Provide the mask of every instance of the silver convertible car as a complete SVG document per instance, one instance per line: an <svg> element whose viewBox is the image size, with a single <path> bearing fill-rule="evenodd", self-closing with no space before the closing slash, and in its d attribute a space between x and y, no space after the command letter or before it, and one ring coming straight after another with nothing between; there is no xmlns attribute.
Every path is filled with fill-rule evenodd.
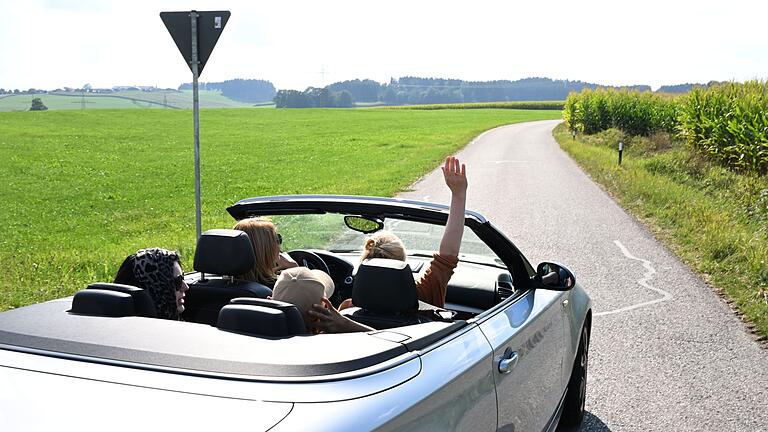
<svg viewBox="0 0 768 432"><path fill-rule="evenodd" d="M254 216L271 217L282 234L284 248L302 265L326 271L335 281L334 304L351 297L357 307L349 317L376 329L369 332L309 335L294 306L265 298L272 293L266 286L234 278L254 264L253 250L245 233L226 229L210 229L199 238L194 259L194 272L184 275L189 287L183 321L159 320L147 293L136 287L97 282L68 297L0 313L0 428L4 431L148 431L163 430L336 431L397 430L538 431L577 427L584 417L592 301L565 266L541 262L535 270L510 240L481 215L467 210L459 263L449 283L444 309L418 303L413 279L424 271L438 247L449 209L444 205L388 198L349 196L299 195L243 199L227 209L236 220ZM404 266L361 265L360 256L365 236L383 228L401 236L409 252Z"/></svg>

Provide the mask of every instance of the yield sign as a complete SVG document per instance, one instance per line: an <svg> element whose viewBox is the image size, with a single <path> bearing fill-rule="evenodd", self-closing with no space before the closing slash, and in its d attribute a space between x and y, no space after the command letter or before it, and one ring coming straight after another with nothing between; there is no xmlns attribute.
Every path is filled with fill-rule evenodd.
<svg viewBox="0 0 768 432"><path fill-rule="evenodd" d="M192 41L191 14L197 14L198 64L198 75L201 73L230 16L230 11L186 11L184 12L161 12L160 16L184 58L192 71Z"/></svg>

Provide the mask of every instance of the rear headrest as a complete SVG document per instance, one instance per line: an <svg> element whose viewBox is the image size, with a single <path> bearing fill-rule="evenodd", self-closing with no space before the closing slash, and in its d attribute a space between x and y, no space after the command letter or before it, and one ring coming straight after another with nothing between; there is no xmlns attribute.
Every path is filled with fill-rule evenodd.
<svg viewBox="0 0 768 432"><path fill-rule="evenodd" d="M219 329L252 335L272 337L286 337L305 333L304 323L298 310L294 305L286 304L288 306L293 306L295 313L288 313L278 308L253 304L239 303L241 304L229 304L223 307L219 313L217 325ZM300 332L295 331L300 327Z"/></svg>
<svg viewBox="0 0 768 432"><path fill-rule="evenodd" d="M145 317L156 318L157 314L155 305L149 293L143 289L134 286L111 283L95 283L88 285L87 290L102 290L119 292L127 294L131 296L133 300L134 315Z"/></svg>
<svg viewBox="0 0 768 432"><path fill-rule="evenodd" d="M92 289L87 289L77 292L74 296L70 312L78 314L99 316L106 317L120 317L135 316L135 311L133 297L129 294L116 291Z"/></svg>
<svg viewBox="0 0 768 432"><path fill-rule="evenodd" d="M265 298L243 297L231 299L230 304L240 304L267 307L280 310L286 315L288 326L288 330L289 334L302 334L306 333L306 327L299 308L295 304Z"/></svg>
<svg viewBox="0 0 768 432"><path fill-rule="evenodd" d="M352 303L357 307L375 312L392 313L404 312L418 309L418 296L412 271L409 265L405 262L397 260L378 258L363 260L358 269L353 284Z"/></svg>
<svg viewBox="0 0 768 432"><path fill-rule="evenodd" d="M193 266L196 271L220 275L237 276L248 272L253 268L255 261L255 255L248 235L243 231L228 229L214 229L204 232L198 240L194 260Z"/></svg>

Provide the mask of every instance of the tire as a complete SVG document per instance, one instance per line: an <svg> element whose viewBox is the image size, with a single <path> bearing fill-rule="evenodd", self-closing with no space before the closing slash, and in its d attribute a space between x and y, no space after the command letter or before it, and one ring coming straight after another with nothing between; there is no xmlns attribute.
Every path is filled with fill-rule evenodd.
<svg viewBox="0 0 768 432"><path fill-rule="evenodd" d="M585 411L586 389L588 365L589 331L585 323L585 325L582 330L577 354L575 359L564 402L563 411L559 423L560 427L573 428L577 427L583 422Z"/></svg>

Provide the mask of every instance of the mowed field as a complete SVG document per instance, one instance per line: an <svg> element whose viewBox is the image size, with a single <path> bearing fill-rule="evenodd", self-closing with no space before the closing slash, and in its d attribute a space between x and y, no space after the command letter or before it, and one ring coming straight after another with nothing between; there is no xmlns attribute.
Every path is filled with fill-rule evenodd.
<svg viewBox="0 0 768 432"><path fill-rule="evenodd" d="M71 294L92 282L111 280L122 259L139 248L156 246L180 250L185 268L191 270L195 239L194 176L191 110L84 110L0 113L0 257L5 275L0 280L0 311ZM284 110L212 109L201 111L203 229L232 227L233 221L224 208L242 198L263 195L305 193L355 194L390 196L403 189L483 131L500 125L532 120L561 118L561 111L491 109L418 111L365 109L290 109Z"/></svg>
<svg viewBox="0 0 768 432"><path fill-rule="evenodd" d="M146 92L138 90L131 90L105 94L88 94L82 95L78 93L64 93L9 95L0 96L0 111L28 111L33 98L40 98L45 106L52 110L74 109L82 110L84 101L85 110L98 109L153 108L168 109L172 108L191 109L192 105L192 91L164 91ZM250 107L254 105L235 101L222 95L218 91L202 90L199 93L200 106L206 108L231 108ZM273 104L269 104L264 106L273 107Z"/></svg>

